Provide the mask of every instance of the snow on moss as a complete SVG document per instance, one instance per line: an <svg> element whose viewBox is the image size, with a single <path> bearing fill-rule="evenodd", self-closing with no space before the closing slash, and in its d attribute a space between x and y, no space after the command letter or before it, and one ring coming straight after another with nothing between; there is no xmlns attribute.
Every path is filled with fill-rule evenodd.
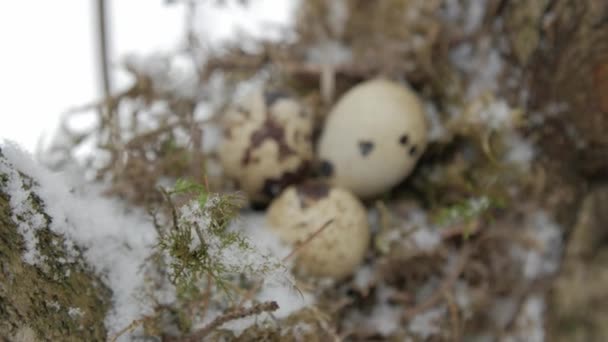
<svg viewBox="0 0 608 342"><path fill-rule="evenodd" d="M68 244L72 242L81 247L87 261L112 289L114 306L104 322L111 335L132 321L139 318L146 305L135 297L144 281L140 266L151 253L156 237L156 233L151 223L144 219L144 214L136 211L125 212L124 206L117 201L101 198L99 194L100 189L79 187L77 174L55 174L35 162L31 156L12 143L5 142L2 146L2 152L6 159L0 159L0 172L8 175L12 210L18 215L26 215L32 208L28 198L34 193L41 198L44 211L52 218L48 226L52 231L65 237ZM33 263L40 262L40 254L37 250L36 231L42 228L42 219L36 216L30 217L19 224L19 229L26 241L24 260ZM18 172L31 176L35 183L27 189L21 184Z"/></svg>

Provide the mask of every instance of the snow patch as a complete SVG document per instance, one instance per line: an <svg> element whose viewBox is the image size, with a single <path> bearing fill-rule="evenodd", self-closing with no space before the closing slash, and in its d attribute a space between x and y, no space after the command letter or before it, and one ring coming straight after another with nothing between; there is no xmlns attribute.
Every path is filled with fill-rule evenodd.
<svg viewBox="0 0 608 342"><path fill-rule="evenodd" d="M439 326L441 319L447 311L445 307L437 307L439 308L430 309L424 312L417 315L410 321L408 325L408 329L413 333L424 339L437 334L440 332L440 326Z"/></svg>

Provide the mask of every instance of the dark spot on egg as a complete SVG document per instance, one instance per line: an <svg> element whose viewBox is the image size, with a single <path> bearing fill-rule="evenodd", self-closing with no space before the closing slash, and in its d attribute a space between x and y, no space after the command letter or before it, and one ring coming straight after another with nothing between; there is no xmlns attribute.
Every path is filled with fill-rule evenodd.
<svg viewBox="0 0 608 342"><path fill-rule="evenodd" d="M269 91L264 93L265 105L266 103L267 108L271 107L276 102L281 99L289 98L290 96L286 92L280 91Z"/></svg>
<svg viewBox="0 0 608 342"><path fill-rule="evenodd" d="M330 189L328 185L320 182L309 182L300 185L296 187L296 192L298 197L300 201L300 206L303 210L308 207L323 198L328 197Z"/></svg>
<svg viewBox="0 0 608 342"><path fill-rule="evenodd" d="M241 161L242 166L248 165L251 161L251 155L254 149L260 147L265 140L272 140L277 143L279 152L279 161L283 160L288 156L296 153L287 143L285 136L285 132L284 127L277 122L270 118L267 118L265 122L255 131L252 134L250 138L250 145L246 150Z"/></svg>
<svg viewBox="0 0 608 342"><path fill-rule="evenodd" d="M409 153L412 157L413 156L417 153L417 147L418 146L414 145L410 148Z"/></svg>
<svg viewBox="0 0 608 342"><path fill-rule="evenodd" d="M369 141L360 141L359 144L359 149L362 156L365 157L371 153L374 147L374 143Z"/></svg>
<svg viewBox="0 0 608 342"><path fill-rule="evenodd" d="M409 138L407 134L405 134L400 137L399 142L402 145L407 145Z"/></svg>
<svg viewBox="0 0 608 342"><path fill-rule="evenodd" d="M236 111L238 112L247 118L250 118L251 114L251 112L247 109L244 107L239 105L239 106L236 107Z"/></svg>
<svg viewBox="0 0 608 342"><path fill-rule="evenodd" d="M319 171L322 176L326 177L330 177L332 176L334 172L334 168L332 163L326 160L323 160L320 165L320 169Z"/></svg>
<svg viewBox="0 0 608 342"><path fill-rule="evenodd" d="M282 174L276 178L269 178L265 180L261 190L263 195L269 198L273 198L280 194L280 192L288 186L296 183L303 179L306 175L310 167L310 163L308 161L304 161L296 170L292 171L287 171Z"/></svg>
<svg viewBox="0 0 608 342"><path fill-rule="evenodd" d="M227 128L224 128L223 132L223 136L227 139L231 139L232 137L232 132L230 128L229 127L225 127Z"/></svg>
<svg viewBox="0 0 608 342"><path fill-rule="evenodd" d="M264 202L256 201L252 201L250 204L251 209L255 211L265 211L267 208L268 204Z"/></svg>
<svg viewBox="0 0 608 342"><path fill-rule="evenodd" d="M298 113L301 118L305 118L309 115L308 114L306 110L302 108L303 109L300 109Z"/></svg>

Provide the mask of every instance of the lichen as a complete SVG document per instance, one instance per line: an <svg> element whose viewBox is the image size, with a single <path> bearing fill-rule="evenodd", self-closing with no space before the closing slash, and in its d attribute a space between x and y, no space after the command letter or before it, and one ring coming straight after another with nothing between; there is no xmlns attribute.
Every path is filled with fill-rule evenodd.
<svg viewBox="0 0 608 342"><path fill-rule="evenodd" d="M68 341L101 340L106 339L106 330L103 322L110 303L110 292L85 263L80 253L74 260L68 256L64 237L52 232L48 226L51 219L44 211L44 203L35 195L31 200L32 208L45 217L48 225L36 232L37 242L36 248L44 260L44 265L30 265L22 259L25 244L24 239L17 229L17 224L12 218L12 210L10 204L10 195L6 188L8 177L4 172L0 174L0 336L18 338L26 335L41 341ZM70 315L70 308L78 308L81 315ZM31 180L26 174L22 178Z"/></svg>

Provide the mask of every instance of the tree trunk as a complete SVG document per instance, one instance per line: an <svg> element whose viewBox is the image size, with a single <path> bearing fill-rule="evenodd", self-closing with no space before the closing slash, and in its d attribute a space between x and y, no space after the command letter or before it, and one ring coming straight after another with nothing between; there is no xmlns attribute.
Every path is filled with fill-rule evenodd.
<svg viewBox="0 0 608 342"><path fill-rule="evenodd" d="M0 171L0 340L5 341L102 341L106 339L104 319L110 304L110 292L85 263L77 247L78 254L75 258L69 255L65 247L66 238L56 234L49 229L52 218L45 213L45 204L36 196L32 196L28 199L31 203L35 214L40 214L45 219L45 227L35 232L38 242L36 249L43 261L32 265L24 260L25 240L18 227L24 217L15 215L11 207L8 188L9 180L8 175ZM31 178L26 175L20 175L26 187L32 182Z"/></svg>

